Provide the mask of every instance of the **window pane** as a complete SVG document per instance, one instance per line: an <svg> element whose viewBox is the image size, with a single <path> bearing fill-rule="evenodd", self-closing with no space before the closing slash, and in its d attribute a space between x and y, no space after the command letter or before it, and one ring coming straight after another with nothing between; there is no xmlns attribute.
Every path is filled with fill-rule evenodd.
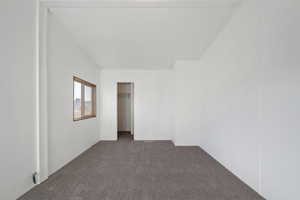
<svg viewBox="0 0 300 200"><path fill-rule="evenodd" d="M94 114L92 112L92 88L88 86L85 86L85 115L90 115Z"/></svg>
<svg viewBox="0 0 300 200"><path fill-rule="evenodd" d="M81 117L81 83L74 81L74 118L77 119Z"/></svg>

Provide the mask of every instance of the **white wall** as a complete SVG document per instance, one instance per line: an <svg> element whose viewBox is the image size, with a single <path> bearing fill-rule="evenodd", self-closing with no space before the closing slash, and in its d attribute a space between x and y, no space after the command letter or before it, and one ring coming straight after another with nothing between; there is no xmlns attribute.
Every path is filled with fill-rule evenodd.
<svg viewBox="0 0 300 200"><path fill-rule="evenodd" d="M0 121L0 199L10 200L14 200L33 186L32 179L32 175L35 170L35 145L34 141L35 129L35 69L36 65L35 60L35 31L36 1L32 0L25 1L9 0L4 1L0 1L0 9L1 15L0 22L1 26L0 37L0 66L1 70L0 87L1 94L0 103L0 111L1 109Z"/></svg>
<svg viewBox="0 0 300 200"><path fill-rule="evenodd" d="M174 84L175 88L174 97L175 100L174 125L175 130L174 131L173 140L176 146L181 146L196 145L199 138L200 133L201 116L202 116L201 112L202 106L200 93L201 89L199 84L200 80L198 67L199 63L196 61L177 61L174 67Z"/></svg>
<svg viewBox="0 0 300 200"><path fill-rule="evenodd" d="M70 35L59 22L54 15L50 14L48 20L48 98L48 118L49 166L49 170L50 174L56 171L84 151L97 142L98 142L100 134L99 129L99 119L94 118L73 122L73 76L74 75L92 83L97 84L98 80L98 70L96 67L75 44Z"/></svg>
<svg viewBox="0 0 300 200"><path fill-rule="evenodd" d="M169 95L172 95L172 70L101 70L100 75L100 104L101 115L100 118L100 124L101 140L117 140L117 82L134 82L134 136L135 140L167 140L171 139L172 131L172 100Z"/></svg>
<svg viewBox="0 0 300 200"><path fill-rule="evenodd" d="M199 62L177 62L175 69L176 85L176 91L181 90L185 92L177 96L176 135L175 142L181 144L198 144L230 170L268 199L277 200L283 199L292 200L300 198L298 190L300 175L299 171L300 167L300 141L298 116L300 112L300 67L300 36L300 2L295 0L272 0L246 0L224 30Z"/></svg>

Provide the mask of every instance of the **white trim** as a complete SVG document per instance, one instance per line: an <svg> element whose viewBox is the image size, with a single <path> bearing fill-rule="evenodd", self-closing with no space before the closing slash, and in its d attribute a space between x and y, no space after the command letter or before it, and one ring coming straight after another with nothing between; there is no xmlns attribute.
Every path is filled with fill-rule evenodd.
<svg viewBox="0 0 300 200"><path fill-rule="evenodd" d="M40 73L39 75L40 50L39 46L40 44L40 35L39 37L40 29L40 21L39 23L40 17L40 7L39 0L36 0L36 8L35 35L35 54L36 58L35 63L36 61L35 74L35 123L35 157L34 155L35 161L35 165L36 171L39 175L40 171L40 103L39 94L40 96L39 89L39 81Z"/></svg>
<svg viewBox="0 0 300 200"><path fill-rule="evenodd" d="M134 131L134 114L135 108L134 104L135 106L134 101L134 94L135 96L134 91L134 82L132 82L130 83L131 97L131 103L130 101L131 105L131 112L130 110L131 114L131 127L129 128L131 128L130 132L131 130L131 135L133 135L133 141L134 139L134 134L135 136Z"/></svg>
<svg viewBox="0 0 300 200"><path fill-rule="evenodd" d="M46 7L51 8L109 8L195 8L211 6L225 6L239 3L242 0L197 0L199 1L193 0L185 1L181 0L167 1L110 1L102 1L104 0L97 1L93 0L93 1L89 0L83 1L85 0L73 0L75 1L57 0L52 1L46 0L40 2Z"/></svg>
<svg viewBox="0 0 300 200"><path fill-rule="evenodd" d="M47 88L47 30L48 22L47 24L48 12L48 8L41 5L40 10L40 46L39 44L40 50L40 56L39 79L39 104L40 130L40 134L39 138L40 144L40 164L39 179L39 183L40 183L47 179L49 175L48 168L48 115Z"/></svg>

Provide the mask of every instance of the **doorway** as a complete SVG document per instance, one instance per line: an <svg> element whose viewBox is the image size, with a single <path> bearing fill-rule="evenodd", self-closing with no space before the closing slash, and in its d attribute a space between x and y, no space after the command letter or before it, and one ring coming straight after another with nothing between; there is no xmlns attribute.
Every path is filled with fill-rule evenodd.
<svg viewBox="0 0 300 200"><path fill-rule="evenodd" d="M117 121L118 139L120 139L133 140L134 138L134 108L134 87L133 83L127 82L125 83L117 83L117 113L118 117Z"/></svg>

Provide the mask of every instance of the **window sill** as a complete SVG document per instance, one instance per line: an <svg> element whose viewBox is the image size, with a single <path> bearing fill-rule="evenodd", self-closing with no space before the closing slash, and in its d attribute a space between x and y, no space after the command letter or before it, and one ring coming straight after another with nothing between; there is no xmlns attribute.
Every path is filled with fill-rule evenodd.
<svg viewBox="0 0 300 200"><path fill-rule="evenodd" d="M96 115L86 115L88 116L83 116L79 118L73 118L73 121L78 121L92 118L96 118Z"/></svg>

